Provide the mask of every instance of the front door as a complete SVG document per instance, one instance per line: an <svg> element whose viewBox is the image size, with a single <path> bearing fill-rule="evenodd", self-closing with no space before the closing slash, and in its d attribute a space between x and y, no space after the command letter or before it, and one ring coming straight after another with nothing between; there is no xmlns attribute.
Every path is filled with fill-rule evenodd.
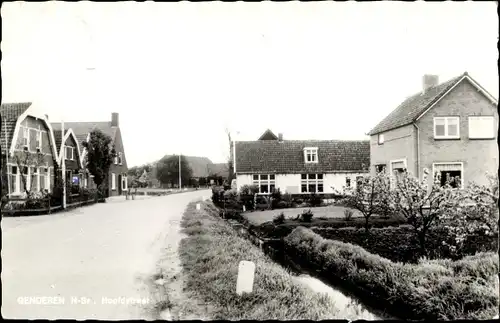
<svg viewBox="0 0 500 323"><path fill-rule="evenodd" d="M122 176L123 175L119 174L118 179L118 195L121 195L122 193Z"/></svg>

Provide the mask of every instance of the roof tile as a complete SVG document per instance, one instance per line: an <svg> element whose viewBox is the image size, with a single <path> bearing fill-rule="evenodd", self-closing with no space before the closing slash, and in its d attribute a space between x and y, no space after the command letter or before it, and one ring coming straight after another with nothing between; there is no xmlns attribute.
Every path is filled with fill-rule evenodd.
<svg viewBox="0 0 500 323"><path fill-rule="evenodd" d="M431 88L426 93L420 92L408 98L404 101L378 124L367 134L371 135L376 134L410 124L416 120L423 112L435 102L467 74L464 73L443 83Z"/></svg>
<svg viewBox="0 0 500 323"><path fill-rule="evenodd" d="M287 140L280 142L276 140L247 141L236 142L236 169L237 173L278 173L282 174L291 173L297 173L320 172L322 173L367 171L370 163L370 150L369 141L314 140ZM304 157L303 149L306 147L318 147L318 163L314 164L305 164Z"/></svg>
<svg viewBox="0 0 500 323"><path fill-rule="evenodd" d="M1 141L1 147L2 153L6 152L10 147L11 143L13 139L15 128L18 118L24 113L25 113L32 104L31 102L22 102L20 103L2 103L0 109L1 121L1 125L0 127L1 131L0 135Z"/></svg>

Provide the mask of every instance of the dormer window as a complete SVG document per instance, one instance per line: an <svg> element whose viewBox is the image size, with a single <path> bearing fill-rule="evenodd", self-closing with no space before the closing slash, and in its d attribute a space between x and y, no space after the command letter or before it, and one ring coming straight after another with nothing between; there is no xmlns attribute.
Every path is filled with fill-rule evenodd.
<svg viewBox="0 0 500 323"><path fill-rule="evenodd" d="M307 147L305 148L304 149L304 153L305 163L318 163L318 148L316 147Z"/></svg>

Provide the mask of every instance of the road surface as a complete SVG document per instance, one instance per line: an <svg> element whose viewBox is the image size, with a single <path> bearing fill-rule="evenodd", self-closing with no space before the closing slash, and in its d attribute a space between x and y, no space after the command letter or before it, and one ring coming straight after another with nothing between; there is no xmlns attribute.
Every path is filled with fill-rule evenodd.
<svg viewBox="0 0 500 323"><path fill-rule="evenodd" d="M94 205L52 215L33 217L2 219L2 317L14 319L105 319L109 320L138 319L151 319L145 309L152 303L152 298L142 279L154 274L159 256L165 246L176 246L182 236L178 233L181 216L188 203L203 196L209 198L209 191L205 190L138 200L115 199L107 203Z"/></svg>

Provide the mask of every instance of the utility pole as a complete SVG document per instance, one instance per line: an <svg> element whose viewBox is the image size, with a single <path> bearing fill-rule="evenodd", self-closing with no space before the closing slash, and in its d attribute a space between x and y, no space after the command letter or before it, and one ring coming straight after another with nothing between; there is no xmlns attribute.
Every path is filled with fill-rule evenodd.
<svg viewBox="0 0 500 323"><path fill-rule="evenodd" d="M64 138L64 121L61 121L61 125L62 131L61 130L62 142L61 140L62 154L61 163L62 163L61 167L62 171L63 193L62 204L62 208L65 209L66 207L66 194L67 196L66 187L66 179L65 162L66 152Z"/></svg>
<svg viewBox="0 0 500 323"><path fill-rule="evenodd" d="M182 186L181 183L181 153L179 156L179 189L180 191Z"/></svg>

